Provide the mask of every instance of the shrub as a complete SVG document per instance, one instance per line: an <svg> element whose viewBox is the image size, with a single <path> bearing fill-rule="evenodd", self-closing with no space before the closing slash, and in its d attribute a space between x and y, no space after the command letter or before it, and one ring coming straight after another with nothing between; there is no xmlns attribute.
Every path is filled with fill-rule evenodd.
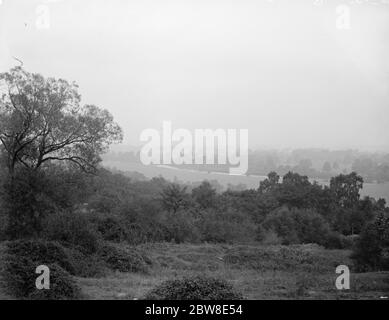
<svg viewBox="0 0 389 320"><path fill-rule="evenodd" d="M275 232L272 228L266 229L265 229L261 226L259 226L257 230L257 235L256 240L260 241L262 244L267 245L277 245L282 243L282 239L278 236L277 232Z"/></svg>
<svg viewBox="0 0 389 320"><path fill-rule="evenodd" d="M331 272L339 265L345 262L344 256L339 256L335 254L329 256L327 251L323 248L315 244L309 244L309 245L271 246L236 246L228 250L223 259L226 265L238 269L249 269L256 270L260 272L277 270L284 271L291 271L295 272L299 271L310 272Z"/></svg>
<svg viewBox="0 0 389 320"><path fill-rule="evenodd" d="M165 241L173 241L176 243L185 243L183 242L195 243L200 241L200 234L195 222L194 215L192 212L185 210L179 210L176 212L165 212L161 222L164 226L165 230Z"/></svg>
<svg viewBox="0 0 389 320"><path fill-rule="evenodd" d="M70 246L82 248L85 253L90 254L96 252L98 249L101 238L101 236L96 229L94 225L90 222L86 216L80 212L60 212L51 215L45 220L44 225L45 226L43 235L46 239L60 242L66 246Z"/></svg>
<svg viewBox="0 0 389 320"><path fill-rule="evenodd" d="M97 278L98 277L103 277L106 273L106 266L104 262L100 258L97 254L86 254L76 248L65 248L66 251L70 257L71 257L75 272L75 276L88 278L93 277Z"/></svg>
<svg viewBox="0 0 389 320"><path fill-rule="evenodd" d="M60 243L41 240L19 240L7 243L7 255L14 256L25 257L36 265L41 265L56 264L71 274L82 277L92 277L103 276L105 264L95 255L88 255L82 252L83 248L72 247L72 248L63 247Z"/></svg>
<svg viewBox="0 0 389 320"><path fill-rule="evenodd" d="M232 209L230 209L224 212L219 212L212 210L204 211L201 216L201 219L199 223L199 227L202 237L202 241L217 243L249 242L255 240L255 227L249 216Z"/></svg>
<svg viewBox="0 0 389 320"><path fill-rule="evenodd" d="M55 263L46 265L50 270L50 289L46 290L38 290L36 287L35 282L38 275L35 272L38 265L26 256L12 255L8 255L5 260L5 268L3 276L6 288L9 293L17 298L28 299L48 300L52 299L54 300L77 299L81 298L81 292L79 288L68 272Z"/></svg>
<svg viewBox="0 0 389 320"><path fill-rule="evenodd" d="M330 234L330 228L328 224L320 214L312 210L292 209L291 210L285 207L281 207L268 215L261 226L263 230L274 230L282 240L282 244L289 245L289 244L308 243L315 243L321 245L325 245L327 238Z"/></svg>
<svg viewBox="0 0 389 320"><path fill-rule="evenodd" d="M241 294L234 289L231 285L224 280L202 276L196 276L194 277L189 277L178 280L168 280L159 285L148 293L145 297L146 300L239 300L243 298Z"/></svg>
<svg viewBox="0 0 389 320"><path fill-rule="evenodd" d="M105 244L99 250L98 255L111 269L116 270L121 272L148 273L148 265L152 262L145 257L142 253L134 248L132 248L125 250L113 245Z"/></svg>
<svg viewBox="0 0 389 320"><path fill-rule="evenodd" d="M380 270L389 270L389 216L382 213L377 216L375 220L367 225L364 229L356 243L352 256L356 263L357 268L361 271Z"/></svg>
<svg viewBox="0 0 389 320"><path fill-rule="evenodd" d="M6 253L11 256L24 257L32 262L36 265L41 265L56 264L71 274L75 274L75 268L72 261L72 257L67 253L65 248L58 243L54 242L45 241L39 240L16 240L18 241L8 242L7 247Z"/></svg>
<svg viewBox="0 0 389 320"><path fill-rule="evenodd" d="M26 238L40 236L44 228L43 224L43 220L49 215L60 210L70 209L78 201L83 189L83 175L69 167L53 164L45 165L45 170L32 170L22 167L16 168L13 176L3 176L0 181L5 181L3 188L1 197L3 202L2 209L8 217L7 234L8 238L15 239Z"/></svg>
<svg viewBox="0 0 389 320"><path fill-rule="evenodd" d="M323 243L324 247L328 249L352 249L356 242L358 238L358 236L357 235L345 236L337 232L330 232L327 237Z"/></svg>
<svg viewBox="0 0 389 320"><path fill-rule="evenodd" d="M130 237L129 231L124 220L119 217L111 215L112 216L106 216L98 217L95 222L97 224L97 228L98 232L102 235L103 239L107 241L117 242L118 243L128 240Z"/></svg>

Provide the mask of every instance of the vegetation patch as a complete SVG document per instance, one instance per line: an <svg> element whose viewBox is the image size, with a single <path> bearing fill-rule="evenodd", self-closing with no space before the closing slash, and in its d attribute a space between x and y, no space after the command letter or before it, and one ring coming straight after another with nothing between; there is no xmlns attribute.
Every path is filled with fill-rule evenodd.
<svg viewBox="0 0 389 320"><path fill-rule="evenodd" d="M344 257L337 257L336 255L320 254L325 250L316 245L307 245L303 246L261 246L257 247L249 246L241 246L230 249L223 258L226 264L235 268L246 268L261 271L275 270L280 271L296 271L319 272L334 271L337 265L345 263Z"/></svg>
<svg viewBox="0 0 389 320"><path fill-rule="evenodd" d="M18 240L7 243L6 254L10 256L15 256L20 258L24 258L30 261L36 265L36 266L41 265L56 264L71 274L76 274L76 268L72 260L72 258L63 246L58 243L54 242L39 240Z"/></svg>
<svg viewBox="0 0 389 320"><path fill-rule="evenodd" d="M27 257L15 255L8 255L6 258L3 275L3 282L9 294L17 298L24 299L53 300L72 300L81 298L81 292L75 281L68 272L55 263L46 265L50 270L50 288L47 290L37 290L35 281L36 283L37 274L35 273L37 264Z"/></svg>
<svg viewBox="0 0 389 320"><path fill-rule="evenodd" d="M147 273L148 273L151 262L147 257L138 250L134 248L122 249L116 246L109 244L104 244L99 250L98 254L101 259L107 264L109 268L121 272Z"/></svg>
<svg viewBox="0 0 389 320"><path fill-rule="evenodd" d="M243 299L243 296L237 291L229 283L224 280L209 277L199 276L190 277L174 280L169 280L162 283L145 295L145 299L150 300L238 300Z"/></svg>

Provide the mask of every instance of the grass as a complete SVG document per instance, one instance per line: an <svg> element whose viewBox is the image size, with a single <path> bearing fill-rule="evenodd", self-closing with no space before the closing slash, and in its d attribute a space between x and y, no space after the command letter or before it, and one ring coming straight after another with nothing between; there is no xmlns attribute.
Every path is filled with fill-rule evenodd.
<svg viewBox="0 0 389 320"><path fill-rule="evenodd" d="M163 281L193 275L205 275L224 279L228 281L238 290L243 293L244 299L378 299L382 296L389 296L389 272L361 273L353 273L353 264L349 257L350 252L346 250L326 250L316 245L278 246L242 245L182 244L158 243L139 246L139 249L146 253L152 262L149 273L145 274L133 273L110 272L103 278L77 278L78 283L87 299L141 299L152 289ZM336 266L341 264L349 266L351 271L351 289L346 291L338 291L335 287L335 282L337 275L335 271ZM0 281L0 299L8 299L12 298L3 293ZM4 244L0 244L0 257L4 256ZM121 246L126 249L125 245Z"/></svg>
<svg viewBox="0 0 389 320"><path fill-rule="evenodd" d="M287 247L277 246L265 247L253 245L236 246L230 245L213 245L209 244L197 245L184 244L180 245L163 243L144 245L139 247L147 253L153 262L150 273L146 275L131 273L123 273L113 272L101 279L78 279L84 294L91 299L142 299L148 291L165 280L191 275L205 275L226 279L248 299L380 299L380 296L389 296L389 273L382 272L358 274L353 272L352 262L349 257L350 252L345 250L327 250L315 245L308 245ZM351 289L346 291L338 291L335 287L336 274L335 267L341 264L349 265L351 272Z"/></svg>

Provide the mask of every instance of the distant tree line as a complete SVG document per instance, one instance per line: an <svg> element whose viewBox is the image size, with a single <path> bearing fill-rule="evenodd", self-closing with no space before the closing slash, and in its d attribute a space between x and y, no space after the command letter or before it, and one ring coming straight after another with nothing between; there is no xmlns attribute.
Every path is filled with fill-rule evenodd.
<svg viewBox="0 0 389 320"><path fill-rule="evenodd" d="M312 179L323 179L328 180L332 177L339 174L346 174L354 171L363 177L365 182L373 183L374 182L380 183L389 182L389 154L385 154L363 153L355 151L337 151L302 149L293 151L289 153L280 151L253 151L249 153L249 169L247 174L252 175L262 175L264 176L273 171L277 172L281 175L285 175L289 172L293 172L307 176ZM107 161L113 161L127 163L139 163L139 152L135 151L127 152L111 152L102 157ZM179 165L180 168L211 172L228 172L230 166L226 165ZM217 156L217 149L215 152Z"/></svg>

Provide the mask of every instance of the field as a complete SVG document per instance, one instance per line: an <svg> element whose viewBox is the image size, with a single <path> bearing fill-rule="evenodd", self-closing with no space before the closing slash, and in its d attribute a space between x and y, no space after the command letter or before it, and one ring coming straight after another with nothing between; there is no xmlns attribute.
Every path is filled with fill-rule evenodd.
<svg viewBox="0 0 389 320"><path fill-rule="evenodd" d="M213 245L209 244L197 245L161 243L139 246L146 252L153 262L153 266L148 274L109 272L104 278L76 278L86 299L119 299L134 300L141 299L146 293L164 280L183 277L189 275L206 275L226 279L243 294L244 298L256 300L263 299L381 299L389 296L389 272L359 273L352 273L352 262L349 257L350 252L346 250L327 250L315 245L277 246L235 245ZM335 286L336 276L335 267L342 264L348 265L351 269L350 290L338 291ZM4 292L0 283L0 299L13 299ZM1 252L5 247L1 246Z"/></svg>
<svg viewBox="0 0 389 320"><path fill-rule="evenodd" d="M279 246L264 247L252 245L178 245L165 243L145 245L141 246L153 261L153 267L148 275L134 274L112 273L101 279L79 279L79 283L88 299L142 299L146 292L165 280L190 275L204 274L225 279L234 285L236 289L240 290L246 299L379 299L383 296L389 296L389 273L380 272L357 274L352 272L352 262L349 258L350 252L345 250L327 250L315 245L305 245L285 247ZM335 267L342 264L348 265L351 269L350 290L340 291L335 288L336 273Z"/></svg>

